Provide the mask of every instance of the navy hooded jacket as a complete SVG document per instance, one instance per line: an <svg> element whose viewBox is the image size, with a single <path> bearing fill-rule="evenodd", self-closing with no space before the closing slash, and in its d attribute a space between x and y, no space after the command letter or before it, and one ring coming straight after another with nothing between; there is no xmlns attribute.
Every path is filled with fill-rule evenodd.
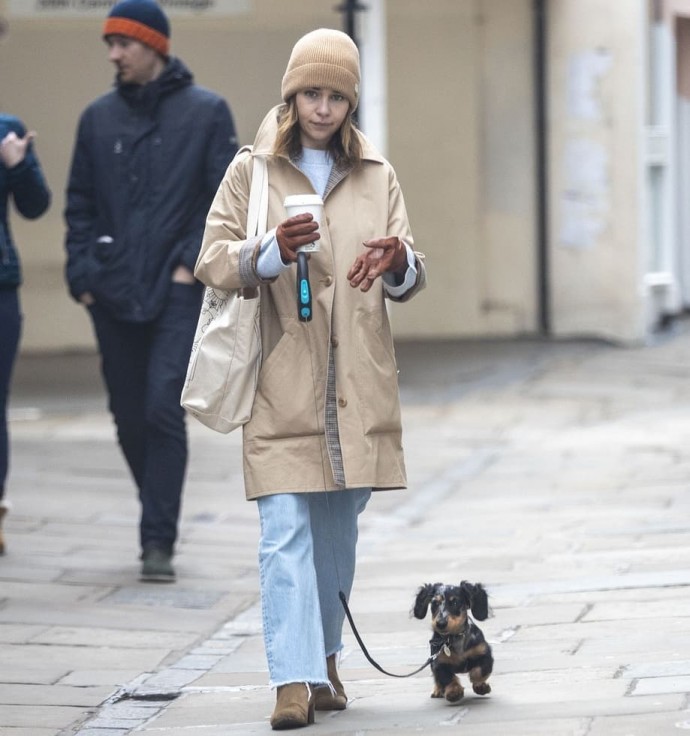
<svg viewBox="0 0 690 736"><path fill-rule="evenodd" d="M21 273L20 262L9 224L8 215L8 204L11 196L19 213L29 219L36 219L47 210L50 204L51 196L37 159L30 143L25 158L20 163L8 169L0 162L0 288L17 287L21 282ZM25 136L26 130L21 121L13 116L0 113L0 140L13 131L20 139Z"/></svg>
<svg viewBox="0 0 690 736"><path fill-rule="evenodd" d="M229 107L221 97L194 84L192 75L180 60L171 57L160 77L145 85L120 84L87 107L80 119L67 190L65 216L68 229L66 238L67 258L66 275L71 295L77 300L87 291L117 319L139 323L155 319L166 302L173 272L179 264L194 270L209 207L226 169L237 149L235 129Z"/></svg>

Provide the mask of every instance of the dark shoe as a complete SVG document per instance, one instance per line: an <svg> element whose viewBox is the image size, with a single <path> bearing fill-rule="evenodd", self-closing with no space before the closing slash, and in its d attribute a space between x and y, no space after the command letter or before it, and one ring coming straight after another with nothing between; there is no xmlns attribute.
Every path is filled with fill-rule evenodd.
<svg viewBox="0 0 690 736"><path fill-rule="evenodd" d="M334 654L327 658L327 667L328 675L331 687L326 686L316 689L314 698L315 710L320 711L343 710L347 708L347 697L344 690L344 687L338 675L336 665L336 655Z"/></svg>
<svg viewBox="0 0 690 736"><path fill-rule="evenodd" d="M2 501L0 501L0 555L5 555L5 544L4 537L2 529L2 522L9 509L9 505Z"/></svg>
<svg viewBox="0 0 690 736"><path fill-rule="evenodd" d="M270 720L272 730L284 730L298 728L314 723L314 703L309 687L304 683L290 683L277 688L277 700L275 708Z"/></svg>
<svg viewBox="0 0 690 736"><path fill-rule="evenodd" d="M175 572L171 562L172 558L172 554L166 551L156 547L152 547L145 550L142 555L143 562L141 571L140 580L144 582L175 582Z"/></svg>

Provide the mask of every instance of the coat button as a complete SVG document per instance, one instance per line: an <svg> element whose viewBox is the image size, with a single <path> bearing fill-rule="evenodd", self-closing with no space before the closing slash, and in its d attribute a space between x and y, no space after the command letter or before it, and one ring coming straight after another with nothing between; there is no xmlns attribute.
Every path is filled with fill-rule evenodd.
<svg viewBox="0 0 690 736"><path fill-rule="evenodd" d="M326 287L330 286L333 282L333 277L329 275L330 276L326 276L323 280L323 282Z"/></svg>
<svg viewBox="0 0 690 736"><path fill-rule="evenodd" d="M338 404L341 408L345 408L347 405L347 400L343 398L339 398L338 400Z"/></svg>
<svg viewBox="0 0 690 736"><path fill-rule="evenodd" d="M339 344L338 338L334 336L331 339L331 344L333 348L337 348Z"/></svg>

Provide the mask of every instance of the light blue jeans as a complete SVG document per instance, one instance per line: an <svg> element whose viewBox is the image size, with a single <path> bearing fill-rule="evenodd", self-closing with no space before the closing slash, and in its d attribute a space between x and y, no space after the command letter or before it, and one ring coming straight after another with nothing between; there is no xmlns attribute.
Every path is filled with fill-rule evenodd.
<svg viewBox="0 0 690 736"><path fill-rule="evenodd" d="M325 658L342 649L342 630L345 614L338 594L341 589L349 600L354 577L359 514L363 511L371 495L371 488L328 492L270 495L258 499L261 528L259 547L260 580L264 638L271 688L298 681L318 685L329 684Z"/></svg>

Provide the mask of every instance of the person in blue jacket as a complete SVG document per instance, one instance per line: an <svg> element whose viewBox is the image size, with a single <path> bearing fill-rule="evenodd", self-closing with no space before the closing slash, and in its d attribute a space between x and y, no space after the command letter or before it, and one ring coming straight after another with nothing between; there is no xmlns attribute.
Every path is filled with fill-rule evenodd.
<svg viewBox="0 0 690 736"><path fill-rule="evenodd" d="M21 329L21 312L19 294L21 279L20 261L8 222L8 204L11 197L18 212L27 219L35 219L44 213L50 205L51 195L33 148L34 132L27 132L23 124L17 117L0 113L0 555L5 553L5 543L1 525L10 505L5 500L5 485L8 473L9 443L7 420L7 408L11 376L18 349Z"/></svg>
<svg viewBox="0 0 690 736"><path fill-rule="evenodd" d="M141 580L171 582L176 576L172 565L188 451L184 411L179 403L201 303L203 286L193 276L209 206L238 145L229 105L218 95L195 84L188 68L169 53L170 25L164 12L154 0L121 0L114 5L104 23L103 36L117 73L114 89L91 103L80 117L67 188L66 276L72 297L89 309L101 356L101 366L120 445L140 495Z"/></svg>

